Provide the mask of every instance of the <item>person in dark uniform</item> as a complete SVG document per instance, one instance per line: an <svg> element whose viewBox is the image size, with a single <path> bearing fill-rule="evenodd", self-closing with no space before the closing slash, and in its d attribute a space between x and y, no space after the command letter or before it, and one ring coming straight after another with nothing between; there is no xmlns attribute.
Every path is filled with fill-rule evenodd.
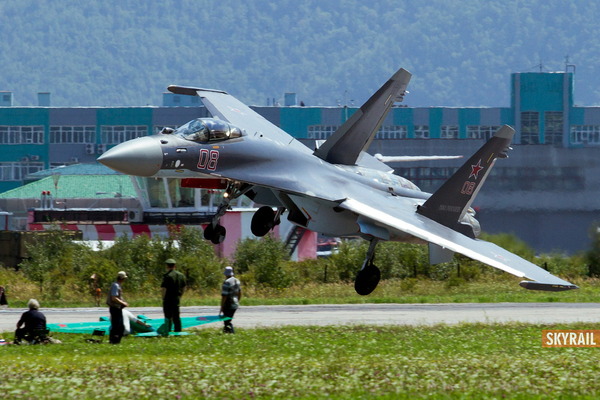
<svg viewBox="0 0 600 400"><path fill-rule="evenodd" d="M222 286L222 290L221 305L219 315L231 318L231 319L224 321L224 333L235 333L232 321L234 315L239 306L239 302L242 296L241 285L240 281L234 276L234 272L232 266L227 266L224 271L224 274L226 278Z"/></svg>
<svg viewBox="0 0 600 400"><path fill-rule="evenodd" d="M180 300L186 288L186 278L182 273L176 270L176 261L170 258L165 261L167 271L163 276L163 280L161 285L161 289L163 301L163 310L166 322L165 334L167 334L171 329L172 324L175 332L181 332L182 328L180 316Z"/></svg>
<svg viewBox="0 0 600 400"><path fill-rule="evenodd" d="M39 338L43 340L45 336L46 324L46 319L43 313L38 310L40 306L38 301L34 299L30 299L28 303L29 310L23 313L17 324L15 334L15 338L14 342L17 344L24 340L31 342L39 335L44 336Z"/></svg>

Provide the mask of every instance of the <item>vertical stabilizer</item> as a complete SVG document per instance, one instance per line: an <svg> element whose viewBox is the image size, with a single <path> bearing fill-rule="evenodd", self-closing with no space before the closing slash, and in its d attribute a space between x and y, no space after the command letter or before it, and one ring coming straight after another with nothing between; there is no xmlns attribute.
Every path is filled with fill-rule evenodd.
<svg viewBox="0 0 600 400"><path fill-rule="evenodd" d="M492 168L497 158L507 158L506 154L515 131L509 125L504 125L464 164L419 208L417 212L441 224L471 237L476 237L470 225L460 224Z"/></svg>
<svg viewBox="0 0 600 400"><path fill-rule="evenodd" d="M387 114L394 103L402 100L409 82L412 75L406 69L400 69L364 104L321 146L314 153L317 157L334 164L355 165L362 151L366 150L369 146Z"/></svg>

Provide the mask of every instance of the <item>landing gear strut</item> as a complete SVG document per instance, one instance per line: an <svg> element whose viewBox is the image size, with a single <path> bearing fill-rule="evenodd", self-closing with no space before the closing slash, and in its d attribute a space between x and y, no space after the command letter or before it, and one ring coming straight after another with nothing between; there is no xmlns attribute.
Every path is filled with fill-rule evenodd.
<svg viewBox="0 0 600 400"><path fill-rule="evenodd" d="M251 189L251 185L242 185L234 183L229 183L224 194L223 199L217 210L217 212L210 224L208 224L204 230L204 238L211 241L214 244L219 244L223 242L226 236L226 228L219 224L220 219L226 212L229 207L230 202L235 199L244 194Z"/></svg>
<svg viewBox="0 0 600 400"><path fill-rule="evenodd" d="M283 207L278 208L277 212L274 212L270 206L263 206L255 213L252 219L251 224L251 230L254 235L258 237L264 236L275 226L280 223L280 217L284 210L286 209Z"/></svg>
<svg viewBox="0 0 600 400"><path fill-rule="evenodd" d="M380 280L380 271L378 267L374 265L375 248L377 243L377 239L372 239L364 262L362 268L358 273L355 280L355 291L361 295L368 295L376 288Z"/></svg>

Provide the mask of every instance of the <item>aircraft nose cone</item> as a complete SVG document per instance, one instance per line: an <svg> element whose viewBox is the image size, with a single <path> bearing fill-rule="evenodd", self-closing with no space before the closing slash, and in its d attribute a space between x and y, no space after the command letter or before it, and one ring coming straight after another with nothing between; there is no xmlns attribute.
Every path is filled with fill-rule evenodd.
<svg viewBox="0 0 600 400"><path fill-rule="evenodd" d="M120 144L112 148L100 156L97 161L112 169L125 174L137 176L153 176L160 170L163 159L162 149L158 141L150 137L141 137Z"/></svg>

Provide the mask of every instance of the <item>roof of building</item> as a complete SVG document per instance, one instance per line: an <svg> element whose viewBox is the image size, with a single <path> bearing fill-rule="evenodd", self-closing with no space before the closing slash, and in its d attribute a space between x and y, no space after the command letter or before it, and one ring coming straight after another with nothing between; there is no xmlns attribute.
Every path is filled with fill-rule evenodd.
<svg viewBox="0 0 600 400"><path fill-rule="evenodd" d="M29 174L26 178L27 180L38 179L48 176L55 175L119 175L122 174L98 163L78 163L44 170Z"/></svg>
<svg viewBox="0 0 600 400"><path fill-rule="evenodd" d="M60 175L48 176L28 184L5 192L0 194L0 199L13 198L18 198L22 199L31 198L40 198L42 191L49 191L54 198L95 198L136 197L136 193L129 176L120 174L118 175Z"/></svg>

